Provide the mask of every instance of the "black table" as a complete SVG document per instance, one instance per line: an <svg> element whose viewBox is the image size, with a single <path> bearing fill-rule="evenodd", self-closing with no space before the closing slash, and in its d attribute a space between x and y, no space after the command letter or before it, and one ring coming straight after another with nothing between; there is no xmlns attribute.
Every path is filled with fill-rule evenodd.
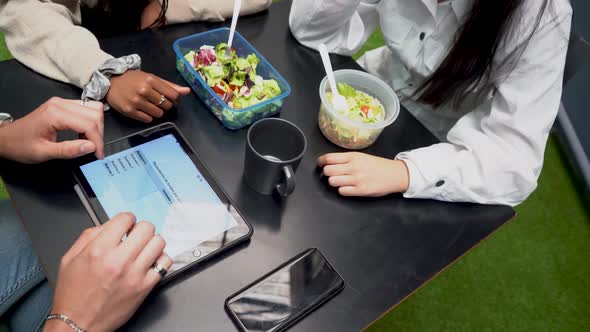
<svg viewBox="0 0 590 332"><path fill-rule="evenodd" d="M340 150L323 137L317 126L317 113L320 102L317 91L323 72L319 54L298 44L290 34L287 22L289 3L284 2L272 6L270 12L242 19L238 29L286 78L293 90L280 116L301 126L310 143L297 174L297 189L285 202L257 194L244 185L241 179L246 130L234 132L225 129L195 95L186 96L178 110L166 119L175 122L253 226L254 234L250 242L179 278L151 296L125 328L134 331L230 331L234 329L223 308L224 299L230 294L304 249L317 246L346 280L346 287L341 294L293 327L292 331L359 331L410 294L514 216L514 211L509 207L456 204L423 200L407 200L398 195L377 199L350 199L341 197L320 180L315 165L316 158L323 153ZM50 280L54 283L60 257L91 222L72 188L72 182L67 163L57 161L27 167L2 160L0 170ZM142 56L144 69L170 80L183 83L175 68L175 60L171 47L175 39L217 26L194 23L102 40L102 48L116 56L137 52ZM41 77L14 61L0 63L0 99L5 111L21 117L52 96L79 98L79 90ZM400 151L435 143L435 138L403 109L396 122L384 131L377 143L367 152L391 158ZM105 118L105 140L111 140L147 127L109 112ZM333 56L334 68L359 68L351 58Z"/></svg>

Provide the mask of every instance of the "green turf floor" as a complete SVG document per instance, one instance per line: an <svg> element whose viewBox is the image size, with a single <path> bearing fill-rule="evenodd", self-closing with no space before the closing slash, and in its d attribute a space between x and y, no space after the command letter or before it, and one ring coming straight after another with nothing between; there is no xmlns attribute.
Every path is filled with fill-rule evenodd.
<svg viewBox="0 0 590 332"><path fill-rule="evenodd" d="M370 327L369 332L423 331L590 331L590 198L584 190L563 153L559 141L552 135L547 146L544 168L536 192L524 203L516 208L518 216L491 237ZM382 37L377 33L371 37L364 50L382 45ZM9 58L0 35L0 60ZM5 332L6 328L0 323L0 332ZM2 189L0 196L6 195Z"/></svg>

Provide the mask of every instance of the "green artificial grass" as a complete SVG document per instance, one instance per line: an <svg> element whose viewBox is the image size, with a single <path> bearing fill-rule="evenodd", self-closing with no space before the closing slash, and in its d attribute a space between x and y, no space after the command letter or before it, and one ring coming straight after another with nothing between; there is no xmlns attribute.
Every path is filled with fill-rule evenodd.
<svg viewBox="0 0 590 332"><path fill-rule="evenodd" d="M577 191L577 184L555 138L551 136L547 147L544 167L536 192L524 203L516 208L518 216L469 253L367 329L367 332L390 331L590 331L590 221L588 212L589 198Z"/></svg>
<svg viewBox="0 0 590 332"><path fill-rule="evenodd" d="M555 137L551 136L547 146L543 171L540 177L538 189L526 202L516 208L518 216L485 241L368 328L367 332L425 331L590 331L590 205L590 199L580 186L580 181L575 176ZM384 45L382 35L377 31L354 57L358 58L365 51ZM0 34L0 60L11 58ZM4 187L0 185L0 198L7 198ZM0 321L0 332L8 332L7 328Z"/></svg>
<svg viewBox="0 0 590 332"><path fill-rule="evenodd" d="M5 61L3 60L11 59L12 57L6 46L3 34L0 33L0 61Z"/></svg>

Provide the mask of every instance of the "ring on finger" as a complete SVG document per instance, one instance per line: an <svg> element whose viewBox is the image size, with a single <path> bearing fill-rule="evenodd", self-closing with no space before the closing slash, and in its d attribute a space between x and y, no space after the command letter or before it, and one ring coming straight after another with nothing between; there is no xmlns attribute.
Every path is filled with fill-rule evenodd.
<svg viewBox="0 0 590 332"><path fill-rule="evenodd" d="M152 264L152 269L156 271L162 278L168 273L168 270L158 263L156 262L154 262L153 266Z"/></svg>
<svg viewBox="0 0 590 332"><path fill-rule="evenodd" d="M162 93L159 101L157 105L160 106L166 101L166 98Z"/></svg>

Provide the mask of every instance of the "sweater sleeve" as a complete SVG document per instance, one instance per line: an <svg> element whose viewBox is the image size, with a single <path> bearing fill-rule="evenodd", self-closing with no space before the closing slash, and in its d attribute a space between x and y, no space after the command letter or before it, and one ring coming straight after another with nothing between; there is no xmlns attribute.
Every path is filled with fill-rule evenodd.
<svg viewBox="0 0 590 332"><path fill-rule="evenodd" d="M99 66L112 57L100 49L97 39L91 32L77 25L75 14L64 5L36 0L0 0L0 29L5 35L5 39L9 50L16 59L37 72L50 78L83 87L90 79L93 73Z"/></svg>
<svg viewBox="0 0 590 332"><path fill-rule="evenodd" d="M168 24L181 23L193 21L222 21L232 16L234 0L218 0L214 1L202 0L169 0L168 7L166 14L166 19ZM240 15L247 15L259 12L269 8L273 0L242 0Z"/></svg>

